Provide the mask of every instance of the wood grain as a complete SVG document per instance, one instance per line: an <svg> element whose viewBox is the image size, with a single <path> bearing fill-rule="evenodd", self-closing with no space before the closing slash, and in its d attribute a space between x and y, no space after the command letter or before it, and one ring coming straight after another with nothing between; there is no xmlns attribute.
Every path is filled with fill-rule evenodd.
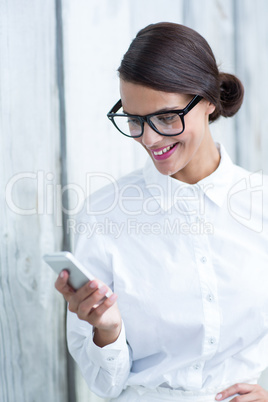
<svg viewBox="0 0 268 402"><path fill-rule="evenodd" d="M0 402L67 401L67 392L65 329L65 307L62 299L54 289L55 276L41 259L43 254L61 247L62 231L56 220L56 211L53 205L53 191L49 191L59 180L59 158L58 99L56 82L55 41L55 20L54 1L39 2L15 0L11 2L0 1L0 51L1 55L0 70L0 124L1 138L0 155L1 171L0 232L1 236L0 275Z"/></svg>

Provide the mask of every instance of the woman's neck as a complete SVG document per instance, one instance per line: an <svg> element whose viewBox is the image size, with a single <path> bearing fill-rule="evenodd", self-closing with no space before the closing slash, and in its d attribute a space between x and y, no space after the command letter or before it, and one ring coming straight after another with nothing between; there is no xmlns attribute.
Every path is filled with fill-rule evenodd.
<svg viewBox="0 0 268 402"><path fill-rule="evenodd" d="M172 175L172 177L179 180L190 184L194 184L213 173L219 165L220 161L220 154L211 136L208 136L206 140L201 143L196 153L190 162L182 169L176 173Z"/></svg>

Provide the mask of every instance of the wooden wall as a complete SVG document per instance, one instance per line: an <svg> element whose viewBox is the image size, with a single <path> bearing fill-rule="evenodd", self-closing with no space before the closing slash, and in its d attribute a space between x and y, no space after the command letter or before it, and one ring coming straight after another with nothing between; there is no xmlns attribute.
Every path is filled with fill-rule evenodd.
<svg viewBox="0 0 268 402"><path fill-rule="evenodd" d="M48 251L59 250L62 242L61 213L60 205L57 223L52 189L60 179L59 103L56 76L56 25L54 0L39 1L14 0L0 2L0 165L1 192L0 205L0 395L0 402L67 401L67 376L64 322L65 307L61 297L54 290L54 275L41 260L42 255Z"/></svg>
<svg viewBox="0 0 268 402"><path fill-rule="evenodd" d="M265 0L107 0L0 0L0 144L1 182L0 227L0 400L4 402L18 401L23 402L39 401L67 402L68 384L67 355L64 332L65 306L53 287L55 277L40 259L44 253L70 246L68 234L71 238L74 232L69 228L66 214L61 218L62 185L67 185L69 219L78 211L85 196L107 182L143 165L146 155L138 144L118 134L107 119L106 113L119 98L118 81L116 70L125 51L138 30L150 23L165 21L183 23L199 31L209 42L223 71L237 73L245 86L245 101L237 117L230 120L223 119L211 126L215 140L221 141L238 164L253 171L261 170L268 174L268 137L266 132L268 125L266 94L268 87L268 4ZM77 402L95 401L100 400L90 394L79 373L75 370L76 396ZM75 402L73 394L69 391L69 401ZM262 382L268 389L268 381L264 376Z"/></svg>

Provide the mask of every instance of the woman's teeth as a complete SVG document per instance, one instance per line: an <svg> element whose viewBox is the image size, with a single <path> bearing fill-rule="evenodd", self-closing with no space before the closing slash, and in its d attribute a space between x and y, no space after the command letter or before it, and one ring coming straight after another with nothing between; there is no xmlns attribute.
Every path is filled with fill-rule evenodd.
<svg viewBox="0 0 268 402"><path fill-rule="evenodd" d="M167 152L175 146L177 144L173 144L173 145L167 147L157 152L153 151L154 155L161 155Z"/></svg>

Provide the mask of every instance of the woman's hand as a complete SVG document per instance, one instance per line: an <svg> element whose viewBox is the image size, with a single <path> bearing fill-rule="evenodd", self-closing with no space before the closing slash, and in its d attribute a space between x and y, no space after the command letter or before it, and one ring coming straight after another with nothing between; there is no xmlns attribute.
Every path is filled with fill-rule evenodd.
<svg viewBox="0 0 268 402"><path fill-rule="evenodd" d="M232 402L268 402L268 392L259 385L253 385L245 383L238 383L234 385L217 394L215 399L218 401L223 401L227 398L233 396L231 395L240 394L229 401Z"/></svg>
<svg viewBox="0 0 268 402"><path fill-rule="evenodd" d="M104 295L110 290L107 286L97 279L90 281L82 287L76 291L67 283L69 275L67 271L63 270L56 280L55 285L56 289L61 293L69 304L69 310L77 314L78 318L91 324L95 329L94 338L94 342L97 346L102 347L114 342L119 336L121 329L121 316L116 302L117 298L117 295L113 293L108 299ZM101 285L99 289L99 284Z"/></svg>

